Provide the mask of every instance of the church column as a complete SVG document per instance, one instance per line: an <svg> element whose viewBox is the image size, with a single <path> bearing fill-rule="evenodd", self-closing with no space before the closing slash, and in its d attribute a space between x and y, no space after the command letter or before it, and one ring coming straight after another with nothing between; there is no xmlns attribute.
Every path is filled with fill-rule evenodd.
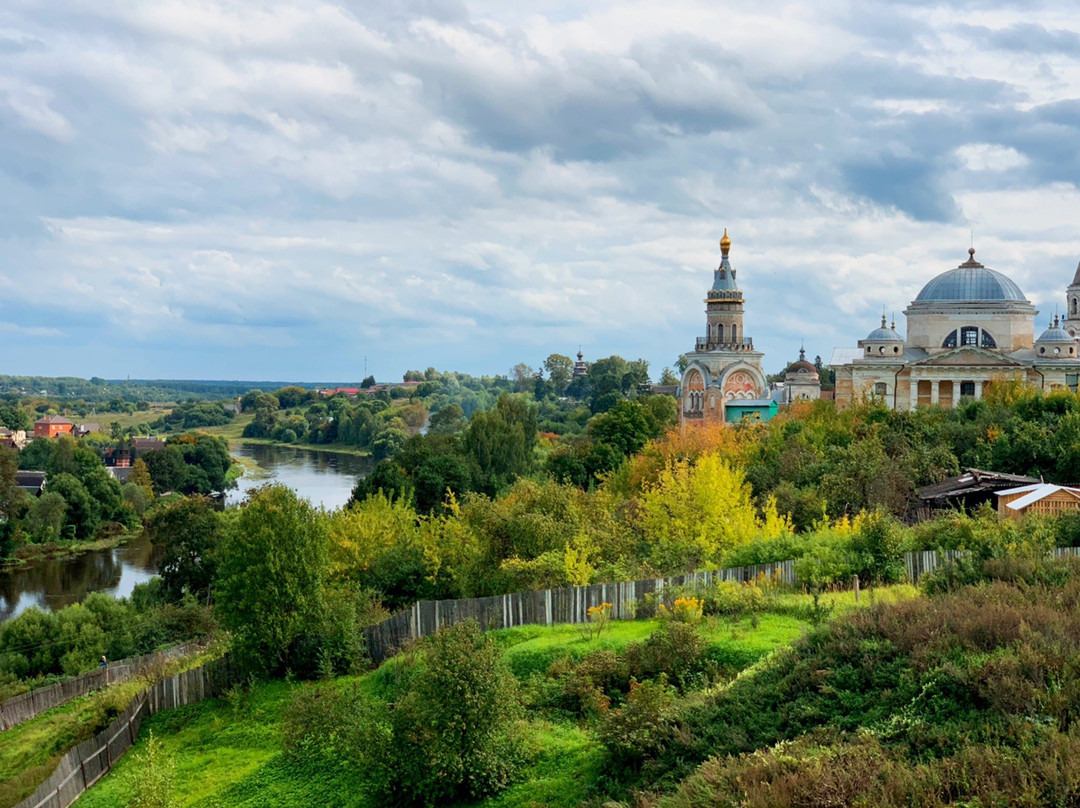
<svg viewBox="0 0 1080 808"><path fill-rule="evenodd" d="M981 380L977 380L975 383L975 391L974 398L978 400L982 399L983 395L983 390L985 382Z"/></svg>
<svg viewBox="0 0 1080 808"><path fill-rule="evenodd" d="M937 405L940 403L940 398L939 381L935 380L931 382L931 405Z"/></svg>
<svg viewBox="0 0 1080 808"><path fill-rule="evenodd" d="M954 379L953 384L953 398L951 406L955 409L959 407L961 395L962 383Z"/></svg>

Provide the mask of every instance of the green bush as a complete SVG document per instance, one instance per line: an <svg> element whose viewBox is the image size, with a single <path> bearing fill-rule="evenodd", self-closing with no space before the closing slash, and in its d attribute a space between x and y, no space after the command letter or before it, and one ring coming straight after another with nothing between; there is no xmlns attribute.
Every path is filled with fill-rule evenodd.
<svg viewBox="0 0 1080 808"><path fill-rule="evenodd" d="M642 761L660 752L671 741L675 727L673 710L674 692L662 676L658 681L630 681L630 690L624 707L609 712L599 727L599 736L610 757L611 771L616 777L634 773Z"/></svg>
<svg viewBox="0 0 1080 808"><path fill-rule="evenodd" d="M521 759L514 728L519 708L515 682L504 666L494 641L482 634L475 622L469 621L441 631L424 644L423 662L389 717L393 740L392 777L383 788L395 802L410 805L434 805L464 798L475 799L499 791L508 785Z"/></svg>

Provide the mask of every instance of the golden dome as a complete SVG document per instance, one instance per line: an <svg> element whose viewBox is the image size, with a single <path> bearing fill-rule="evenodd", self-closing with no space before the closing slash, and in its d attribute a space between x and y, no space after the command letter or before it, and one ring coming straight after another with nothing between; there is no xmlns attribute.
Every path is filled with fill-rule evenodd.
<svg viewBox="0 0 1080 808"><path fill-rule="evenodd" d="M728 235L725 227L723 236L719 243L721 248L722 254L726 258L728 254L731 246L731 241Z"/></svg>

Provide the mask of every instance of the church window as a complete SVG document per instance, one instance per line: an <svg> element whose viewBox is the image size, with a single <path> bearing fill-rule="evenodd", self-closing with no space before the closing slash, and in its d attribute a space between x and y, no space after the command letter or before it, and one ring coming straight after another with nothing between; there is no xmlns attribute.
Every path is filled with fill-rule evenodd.
<svg viewBox="0 0 1080 808"><path fill-rule="evenodd" d="M1065 374L1066 385L1072 392L1076 393L1080 384L1080 374Z"/></svg>
<svg viewBox="0 0 1080 808"><path fill-rule="evenodd" d="M975 393L975 383L972 381L964 381L960 383L960 393L961 397L974 397Z"/></svg>
<svg viewBox="0 0 1080 808"><path fill-rule="evenodd" d="M954 330L947 336L943 342L942 347L947 348L953 348L957 347L957 331Z"/></svg>
<svg viewBox="0 0 1080 808"><path fill-rule="evenodd" d="M898 353L897 354L900 352L900 348L898 346L894 346L894 353Z"/></svg>
<svg viewBox="0 0 1080 808"><path fill-rule="evenodd" d="M716 338L718 343L723 344L724 340L724 328L723 324L719 324L716 328Z"/></svg>
<svg viewBox="0 0 1080 808"><path fill-rule="evenodd" d="M1072 314L1075 315L1078 313L1078 300L1075 296L1072 300Z"/></svg>
<svg viewBox="0 0 1080 808"><path fill-rule="evenodd" d="M981 347L992 349L997 348L996 342L992 335L984 329L981 333Z"/></svg>
<svg viewBox="0 0 1080 808"><path fill-rule="evenodd" d="M876 397L883 398L887 395L887 384L883 382L875 383L874 390L874 394Z"/></svg>
<svg viewBox="0 0 1080 808"><path fill-rule="evenodd" d="M868 354L871 353L872 349L870 346L867 346L866 351Z"/></svg>
<svg viewBox="0 0 1080 808"><path fill-rule="evenodd" d="M961 345L966 347L971 346L977 346L979 338L979 329L974 327L963 327L961 330Z"/></svg>
<svg viewBox="0 0 1080 808"><path fill-rule="evenodd" d="M1045 347L1043 346L1039 348L1039 353L1041 354L1045 354Z"/></svg>
<svg viewBox="0 0 1080 808"><path fill-rule="evenodd" d="M732 324L731 329L731 334L730 338L732 344L737 344L738 340L737 331L737 326Z"/></svg>
<svg viewBox="0 0 1080 808"><path fill-rule="evenodd" d="M879 353L883 355L884 354L886 350L885 346L880 346L879 349Z"/></svg>

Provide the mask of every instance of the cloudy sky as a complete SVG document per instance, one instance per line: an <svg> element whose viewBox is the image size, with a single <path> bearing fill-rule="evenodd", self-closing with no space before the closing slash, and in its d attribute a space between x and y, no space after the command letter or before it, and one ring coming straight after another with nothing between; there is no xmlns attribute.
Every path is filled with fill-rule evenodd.
<svg viewBox="0 0 1080 808"><path fill-rule="evenodd" d="M1080 256L1080 13L1069 3L726 2L573 2L569 0L405 0L343 3L86 0L4 0L0 16L0 372L122 377L358 380L365 368L387 380L414 366L497 374L555 352L647 358L657 375L704 332L703 295L719 257L717 240L727 226L748 307L746 326L772 372L794 358L803 339L811 356L856 343L885 311L899 314L928 279L965 259L972 229L979 260L1012 276L1047 316L1060 306Z"/></svg>

